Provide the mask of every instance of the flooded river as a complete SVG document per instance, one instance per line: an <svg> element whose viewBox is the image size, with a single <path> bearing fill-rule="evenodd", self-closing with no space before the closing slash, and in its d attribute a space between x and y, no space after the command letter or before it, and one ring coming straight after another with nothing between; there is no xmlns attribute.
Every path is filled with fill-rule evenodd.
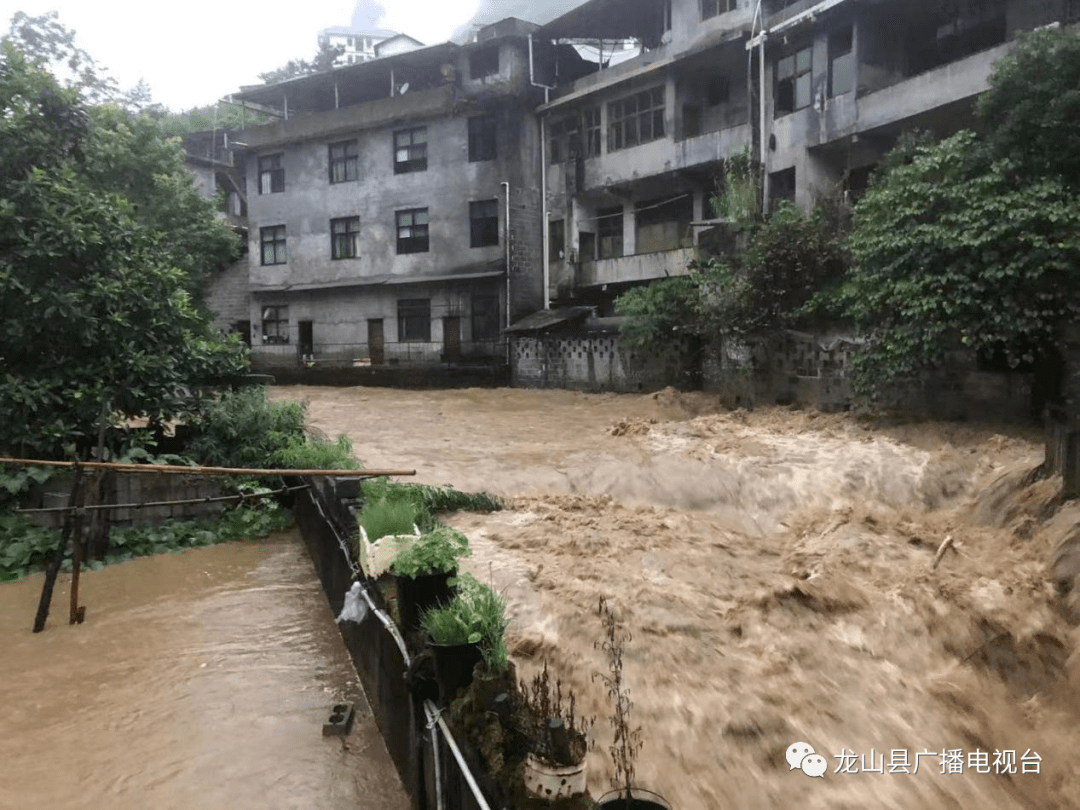
<svg viewBox="0 0 1080 810"><path fill-rule="evenodd" d="M365 388L280 387L271 396L307 401L312 423L332 436L345 431L366 466L417 469L417 481L499 493L512 507L494 515L457 514L448 520L468 533L475 551L467 566L508 594L512 617L511 648L520 673L527 676L546 660L579 697L579 707L598 717L588 779L594 796L605 791L612 772L608 702L593 673L604 670L596 605L600 595L611 597L633 635L624 670L644 744L637 763L637 783L663 793L677 810L1005 808L1080 808L1079 711L1074 595L1058 596L1046 568L1054 547L1080 524L1080 508L1054 501L1061 482L1024 479L1043 457L1038 434L1013 428L935 423L890 425L778 408L721 413L705 395L604 395L518 390L400 391ZM828 766L819 779L788 763L788 748L797 742L811 745ZM947 537L953 542L935 567L935 554Z"/></svg>
<svg viewBox="0 0 1080 810"><path fill-rule="evenodd" d="M60 576L46 631L30 633L43 575L0 587L0 802L2 810L80 810L99 807L111 810L311 810L406 810L409 804L370 713L303 544L293 532L261 541L239 542L127 562L81 576L80 595L88 616L82 626L68 626L68 576ZM321 735L332 704L353 701L358 709L353 731L345 740Z"/></svg>

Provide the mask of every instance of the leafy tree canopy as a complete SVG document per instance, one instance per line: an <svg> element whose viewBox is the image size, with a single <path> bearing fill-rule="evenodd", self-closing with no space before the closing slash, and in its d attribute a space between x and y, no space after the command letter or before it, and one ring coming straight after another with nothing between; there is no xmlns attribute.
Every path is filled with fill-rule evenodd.
<svg viewBox="0 0 1080 810"><path fill-rule="evenodd" d="M1080 204L1059 178L1045 177L1028 181L1018 176L1007 161L993 160L971 131L963 131L937 144L905 144L908 159L877 180L855 208L855 225L849 242L854 264L842 296L849 314L868 332L870 342L859 363L860 388L869 392L894 379L911 376L942 361L950 349L961 346L987 355L1000 348L1014 365L1053 343L1060 323L1080 317Z"/></svg>
<svg viewBox="0 0 1080 810"><path fill-rule="evenodd" d="M1060 30L1043 30L1022 34L1012 52L995 64L990 81L990 89L979 99L978 112L988 131L987 145L994 158L1010 161L1016 171L1030 177L1056 176L1076 189L1080 189L1080 35Z"/></svg>
<svg viewBox="0 0 1080 810"><path fill-rule="evenodd" d="M60 24L56 11L34 16L21 11L15 13L10 21L9 30L2 40L13 45L29 60L56 75L66 77L61 86L79 91L84 103L91 105L112 103L137 111L152 107L148 85L142 80L133 88L124 91L105 68L75 42L75 32Z"/></svg>
<svg viewBox="0 0 1080 810"><path fill-rule="evenodd" d="M0 44L0 146L22 144L0 168L0 363L0 410L9 416L0 423L0 449L27 455L57 456L70 452L73 440L93 435L103 413L164 419L182 414L189 401L182 388L243 369L241 344L217 338L187 292L194 269L177 260L184 240L202 227L196 198L189 198L154 221L154 194L181 193L182 158L173 146L150 139L137 118L115 108L86 110L76 87L64 88L36 61L29 60L10 41ZM132 190L133 200L119 192L140 181L148 184L148 191ZM147 164L126 150L148 151ZM140 165L160 178L138 177Z"/></svg>
<svg viewBox="0 0 1080 810"><path fill-rule="evenodd" d="M259 78L266 84L273 84L300 76L330 71L334 66L335 59L346 50L341 46L330 46L328 41L322 40L317 54L309 61L301 59L291 60L283 66L274 70L259 74Z"/></svg>

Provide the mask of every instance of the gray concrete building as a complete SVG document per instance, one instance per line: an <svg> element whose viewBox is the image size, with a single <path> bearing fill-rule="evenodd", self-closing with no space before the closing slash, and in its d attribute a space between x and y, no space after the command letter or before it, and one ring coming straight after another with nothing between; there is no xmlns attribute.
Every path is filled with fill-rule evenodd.
<svg viewBox="0 0 1080 810"><path fill-rule="evenodd" d="M807 210L818 193L838 190L857 197L873 170L903 131L921 127L942 136L973 122L974 101L987 87L991 69L1020 32L1051 24L1075 24L1080 18L1080 0L637 0L590 0L535 31L534 40L550 42L634 38L645 46L641 56L587 74L559 65L546 103L538 108L544 134L545 260L548 299L558 304L591 304L609 316L615 296L631 285L685 272L701 225L713 219L708 199L723 181L723 160L747 147L764 168L764 208L788 198Z"/></svg>
<svg viewBox="0 0 1080 810"><path fill-rule="evenodd" d="M534 112L543 91L530 85L528 34L535 26L508 19L481 31L477 43L426 47L272 85L244 88L233 100L278 111L279 121L246 130L252 344L259 366L304 364L365 365L422 365L506 358L502 330L513 320L543 305L539 275L540 214L538 129Z"/></svg>

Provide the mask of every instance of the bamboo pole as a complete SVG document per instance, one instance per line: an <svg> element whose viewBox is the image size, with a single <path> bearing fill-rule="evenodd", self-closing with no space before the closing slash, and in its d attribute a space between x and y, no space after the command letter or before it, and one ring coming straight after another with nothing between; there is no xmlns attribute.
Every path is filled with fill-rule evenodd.
<svg viewBox="0 0 1080 810"><path fill-rule="evenodd" d="M56 579L64 557L75 518L74 514L68 514L63 525L60 542L47 569L39 604L33 627L33 632L38 633L44 630L49 611ZM82 473L82 467L75 462L75 472L69 502L76 503L79 495Z"/></svg>
<svg viewBox="0 0 1080 810"><path fill-rule="evenodd" d="M77 466L85 469L114 470L120 472L157 473L200 475L300 476L372 477L393 476L409 476L417 474L415 470L372 470L368 469L350 470L261 469L199 466L138 464L134 463L105 462L78 462ZM0 457L0 463L33 466L46 466L70 468L76 466L76 462Z"/></svg>

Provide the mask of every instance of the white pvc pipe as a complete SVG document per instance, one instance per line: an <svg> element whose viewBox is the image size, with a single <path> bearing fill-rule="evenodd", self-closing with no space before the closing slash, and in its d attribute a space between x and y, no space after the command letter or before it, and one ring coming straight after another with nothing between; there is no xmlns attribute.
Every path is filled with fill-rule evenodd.
<svg viewBox="0 0 1080 810"><path fill-rule="evenodd" d="M476 782L445 721L432 702L429 700L425 702L425 712L436 715L438 727L442 730L449 747L457 762L476 800L480 810L491 810L482 792Z"/></svg>

